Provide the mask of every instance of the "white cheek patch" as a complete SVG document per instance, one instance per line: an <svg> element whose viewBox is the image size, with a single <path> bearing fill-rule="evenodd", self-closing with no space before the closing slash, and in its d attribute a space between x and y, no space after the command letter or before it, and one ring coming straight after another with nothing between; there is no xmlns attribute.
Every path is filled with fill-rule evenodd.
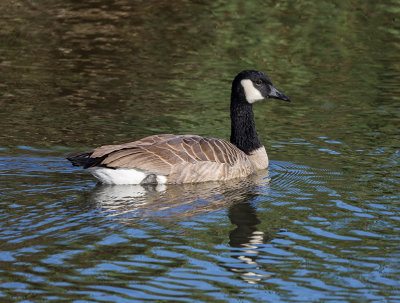
<svg viewBox="0 0 400 303"><path fill-rule="evenodd" d="M243 79L245 80L241 80L241 84L244 89L246 100L251 104L257 101L261 100L265 99L264 98L259 90L255 88L252 81L248 79Z"/></svg>

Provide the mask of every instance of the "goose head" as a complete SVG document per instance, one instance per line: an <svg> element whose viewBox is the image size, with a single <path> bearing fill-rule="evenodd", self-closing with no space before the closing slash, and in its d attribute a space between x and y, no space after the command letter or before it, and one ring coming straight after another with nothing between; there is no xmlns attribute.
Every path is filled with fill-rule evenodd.
<svg viewBox="0 0 400 303"><path fill-rule="evenodd" d="M235 78L232 85L232 101L240 103L245 102L252 104L257 101L270 98L279 99L285 101L290 102L290 98L283 94L278 89L274 87L269 77L264 73L259 71L251 70L246 70L239 73Z"/></svg>

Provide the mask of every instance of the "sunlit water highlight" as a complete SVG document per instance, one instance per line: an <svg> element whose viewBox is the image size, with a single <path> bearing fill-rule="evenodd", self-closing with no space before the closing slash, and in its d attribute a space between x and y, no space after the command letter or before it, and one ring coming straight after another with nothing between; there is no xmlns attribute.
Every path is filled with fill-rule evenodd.
<svg viewBox="0 0 400 303"><path fill-rule="evenodd" d="M37 155L24 154L1 157L1 175L14 180L2 188L2 196L8 198L1 206L1 295L5 296L53 299L83 299L99 301L184 300L194 299L203 301L240 299L244 301L275 300L348 300L362 298L380 301L383 297L397 300L398 274L399 218L395 209L388 205L365 199L364 204L353 200L348 192L348 182L342 172L313 168L288 162L273 161L268 172L261 172L245 180L236 180L229 183L209 183L193 185L171 185L163 189L140 188L140 186L95 186L90 175L69 167L63 158L36 151Z"/></svg>

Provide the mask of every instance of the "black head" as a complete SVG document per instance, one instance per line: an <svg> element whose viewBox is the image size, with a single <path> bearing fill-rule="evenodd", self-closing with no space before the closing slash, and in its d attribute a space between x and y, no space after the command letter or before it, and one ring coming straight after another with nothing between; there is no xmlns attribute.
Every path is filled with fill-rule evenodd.
<svg viewBox="0 0 400 303"><path fill-rule="evenodd" d="M235 93L238 98L231 98L241 102L237 99L251 104L262 99L271 98L279 99L290 102L290 98L286 96L273 86L271 81L269 77L264 73L259 71L251 70L246 70L239 73L235 78L232 84L232 97L236 97L234 95Z"/></svg>

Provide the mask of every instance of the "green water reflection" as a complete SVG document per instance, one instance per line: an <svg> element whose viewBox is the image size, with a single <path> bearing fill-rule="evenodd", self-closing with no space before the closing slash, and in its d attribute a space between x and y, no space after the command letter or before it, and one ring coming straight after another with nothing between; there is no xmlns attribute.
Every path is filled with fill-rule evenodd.
<svg viewBox="0 0 400 303"><path fill-rule="evenodd" d="M49 285L67 280L70 286L59 286L58 298L78 299L79 292L66 294L65 289L78 288L73 279L82 279L87 285L80 290L89 299L101 300L90 277L103 274L114 287L126 287L127 274L146 273L138 279L141 284L153 277L165 292L171 282L179 297L201 300L258 299L261 291L269 293L268 300L294 300L303 294L306 300L399 300L398 274L400 157L400 1L139 1L117 0L64 1L54 0L25 1L0 2L0 137L2 218L14 227L0 232L3 250L0 259L13 267L0 267L0 281L22 283L50 294ZM208 196L204 188L172 191L162 194L152 192L133 206L107 196L105 201L89 176L70 167L62 158L65 153L105 144L125 142L156 133L189 133L228 139L230 130L229 111L230 84L234 76L243 69L258 69L268 73L276 86L293 99L290 104L270 100L254 105L257 129L272 161L270 172L271 182L266 182L267 173L258 179L266 183L256 192L252 185L221 200L219 184ZM194 287L196 268L226 269L230 274L200 279L204 285ZM27 282L38 266L44 266L44 280L32 285ZM25 268L24 249L37 250L39 254ZM157 246L184 255L185 263L180 256L157 251ZM188 205L175 204L175 197L188 198ZM195 292L180 290L184 279ZM148 284L139 298L155 292ZM201 255L199 265L190 263L196 252ZM64 263L57 256L69 254L72 260ZM139 262L122 269L130 261ZM172 283L174 275L183 279ZM49 233L43 240L40 233Z"/></svg>

